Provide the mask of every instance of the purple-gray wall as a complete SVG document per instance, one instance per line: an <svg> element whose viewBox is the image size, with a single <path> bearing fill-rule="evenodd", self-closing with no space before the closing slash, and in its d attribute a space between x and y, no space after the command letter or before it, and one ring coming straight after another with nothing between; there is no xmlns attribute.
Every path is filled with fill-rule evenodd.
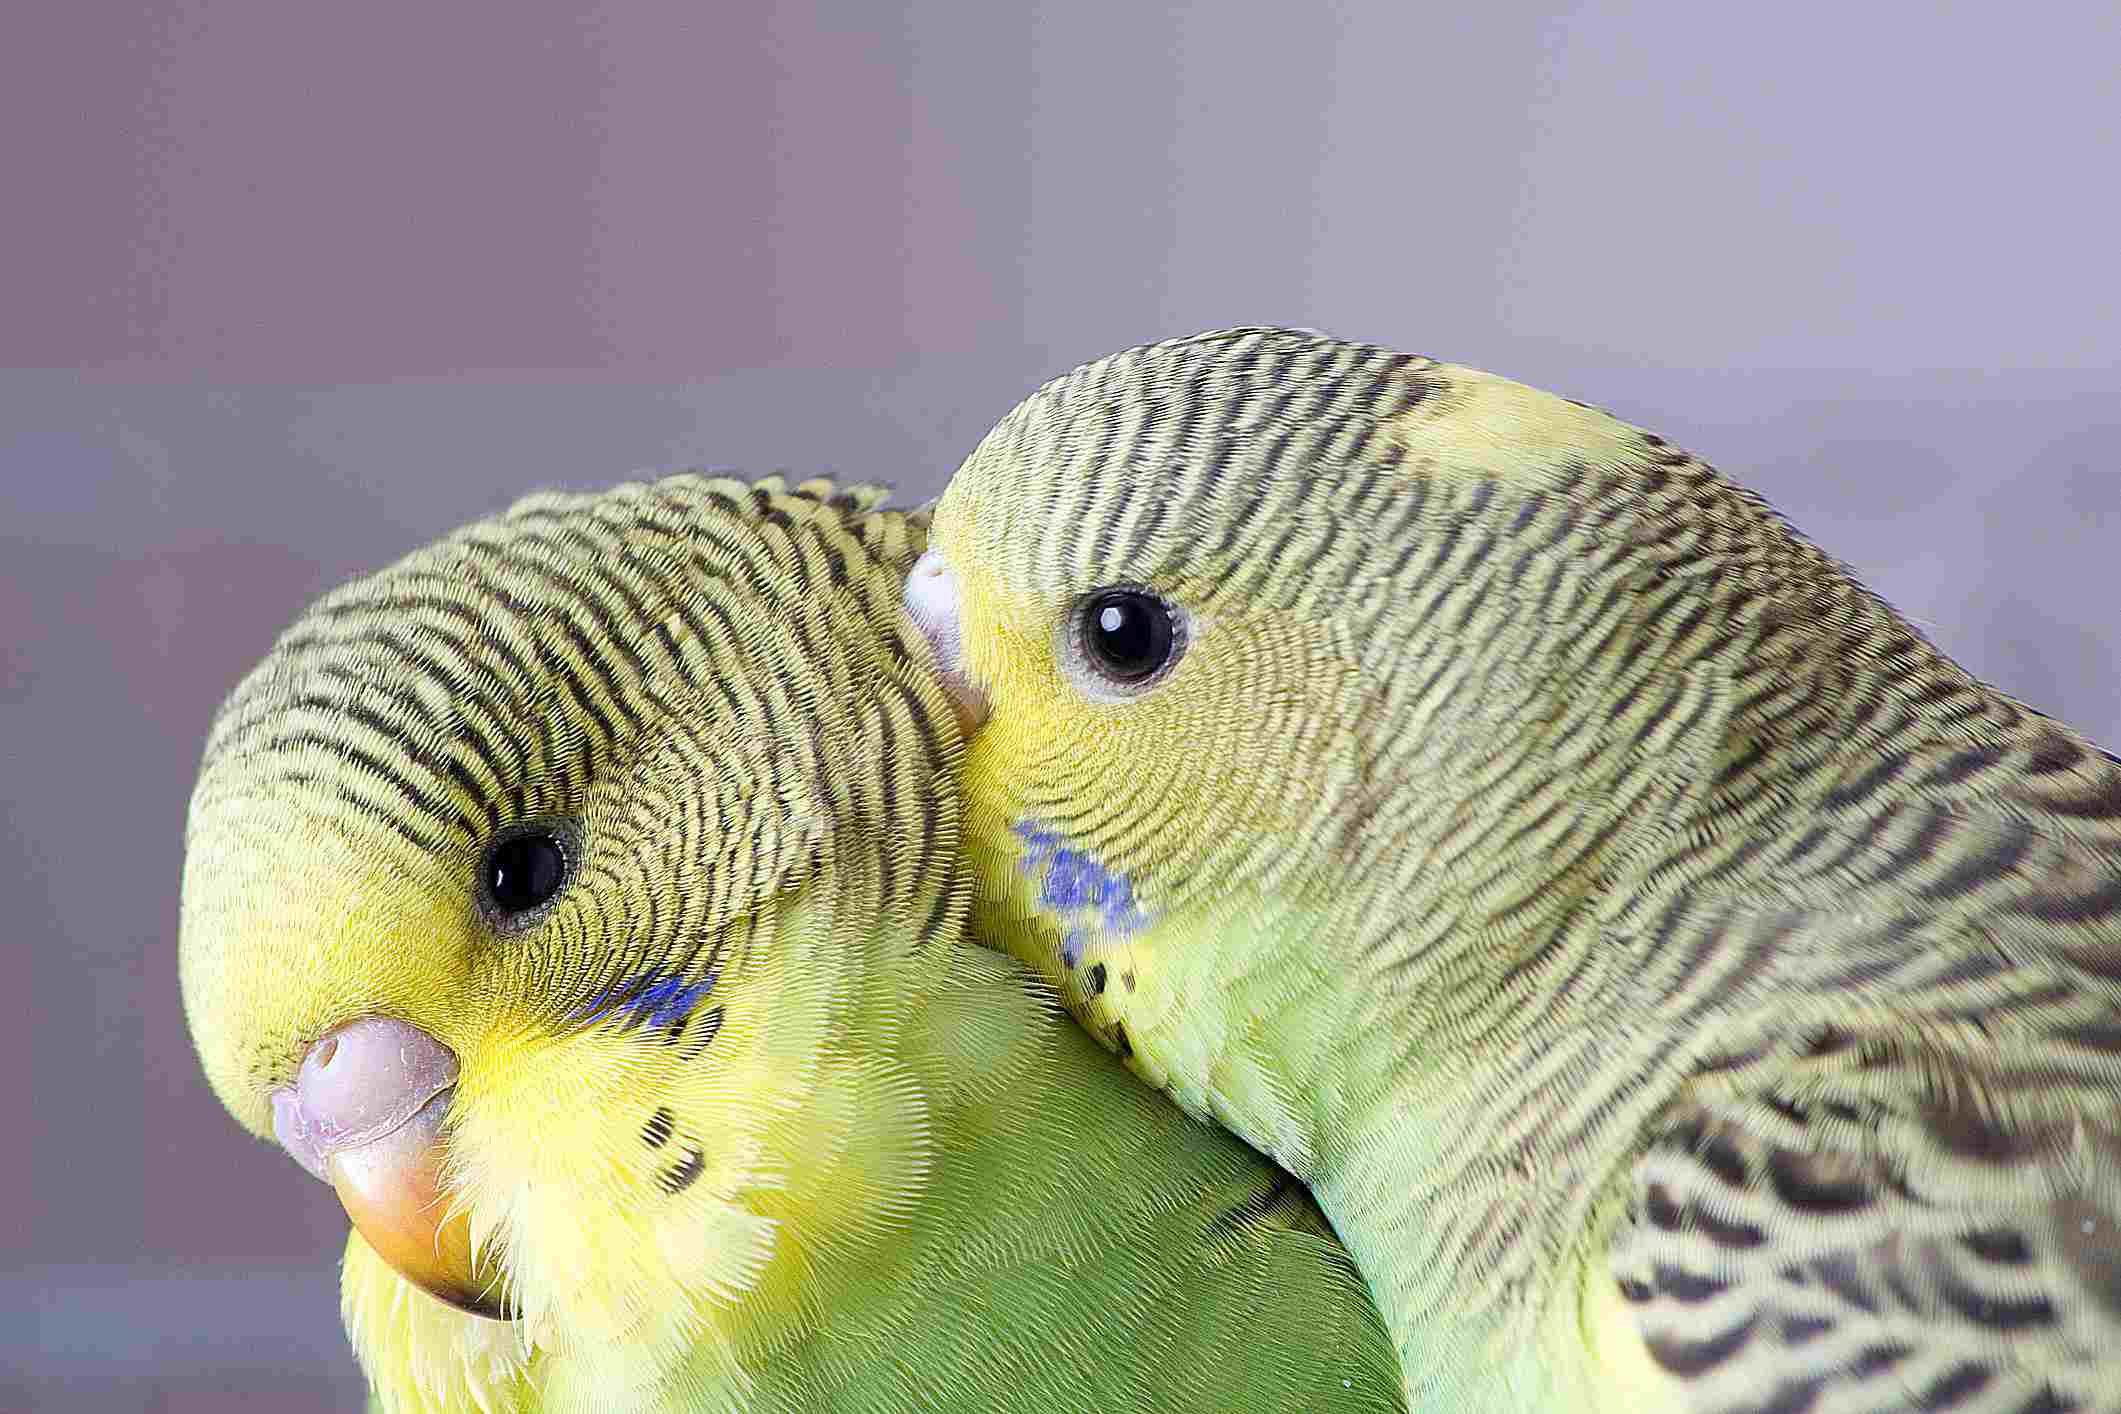
<svg viewBox="0 0 2121 1414"><path fill-rule="evenodd" d="M2115 548L2121 541L2121 285L2114 187L2121 10L2104 0L2021 9L1941 3L1245 4L733 3L105 2L12 5L0 21L0 988L0 1135L0 1409L356 1409L359 1395L336 1323L333 1267L344 1224L327 1192L234 1129L203 1087L177 1009L173 942L181 812L198 743L215 701L311 596L529 488L698 463L895 477L910 496L931 494L984 427L1043 376L1130 342L1232 322L1298 322L1478 364L1614 408L1754 483L1973 667L2112 744L2121 741Z"/></svg>

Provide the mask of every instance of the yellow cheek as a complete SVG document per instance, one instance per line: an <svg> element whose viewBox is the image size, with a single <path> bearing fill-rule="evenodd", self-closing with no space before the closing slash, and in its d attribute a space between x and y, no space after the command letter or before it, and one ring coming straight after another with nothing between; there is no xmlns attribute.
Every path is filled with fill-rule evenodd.
<svg viewBox="0 0 2121 1414"><path fill-rule="evenodd" d="M711 1053L681 1065L652 1029L596 1025L556 1032L546 1017L505 1019L467 1056L454 1113L450 1148L459 1205L469 1213L475 1245L501 1255L530 1347L560 1357L569 1377L621 1391L665 1377L703 1343L731 1345L717 1323L731 1298L757 1288L774 1255L774 1223L744 1200L775 1166L768 1153L766 1106L734 1092L742 1082L766 1080L746 1063L744 1028L725 1023L713 1044L729 1041L739 1063L723 1067Z"/></svg>
<svg viewBox="0 0 2121 1414"><path fill-rule="evenodd" d="M617 1388L711 1348L730 1358L787 1329L820 1301L818 1282L860 1267L879 1233L901 1221L928 1162L923 1097L877 1056L851 1052L842 1033L851 1007L863 1005L828 891L791 902L770 942L696 1004L687 1034L715 1010L721 1019L702 1048L667 1043L653 1028L604 1022L558 1029L542 1014L512 1015L493 1027L465 1059L451 1148L475 1238L505 1253L532 1341L565 1355L570 1379Z"/></svg>
<svg viewBox="0 0 2121 1414"><path fill-rule="evenodd" d="M1030 703L1052 699L1062 686L1051 648L1051 618L1059 606L1010 606L989 571L977 567L960 571L959 624L966 675L994 701L1007 701L1019 709Z"/></svg>
<svg viewBox="0 0 2121 1414"><path fill-rule="evenodd" d="M990 709L988 721L968 741L963 768L969 841L983 841L1015 820L1024 788L1044 775L1057 754L1081 754L1087 727L1082 703L1066 687L1051 654L1050 633L1024 627L1030 613L1006 613L990 577L976 570L964 577L959 616L967 675L986 695Z"/></svg>

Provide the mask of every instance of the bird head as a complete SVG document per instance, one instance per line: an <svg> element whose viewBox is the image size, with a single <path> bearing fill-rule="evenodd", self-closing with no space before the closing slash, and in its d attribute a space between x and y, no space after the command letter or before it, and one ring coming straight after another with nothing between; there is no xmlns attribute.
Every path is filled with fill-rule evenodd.
<svg viewBox="0 0 2121 1414"><path fill-rule="evenodd" d="M1496 991L1546 927L1672 822L1665 808L1707 773L1691 754L1705 748L1717 678L1686 669L1727 633L1789 542L1761 506L1658 439L1595 409L1473 369L1300 330L1244 328L1167 341L1100 358L1039 388L993 428L956 472L936 507L930 546L908 578L907 609L935 648L969 737L964 772L968 848L980 882L975 927L1047 975L1074 1011L1146 1074L1308 1178L1311 1136L1345 1127L1302 1117L1351 1032L1378 1031L1386 998L1440 1064L1454 1063L1446 1037L1471 1026L1463 995ZM1711 599L1707 549L1734 563Z"/></svg>
<svg viewBox="0 0 2121 1414"><path fill-rule="evenodd" d="M954 726L898 615L899 584L922 539L919 518L877 509L880 490L683 477L591 495L539 495L318 601L232 694L212 727L189 816L180 938L182 991L193 1037L215 1092L238 1121L336 1189L353 1222L342 1291L351 1335L386 1403L505 1408L548 1375L591 1389L730 1376L744 1350L772 1346L884 1228L925 1164L919 1096L849 1024L917 994L918 940L956 927ZM917 839L894 814L920 799Z"/></svg>

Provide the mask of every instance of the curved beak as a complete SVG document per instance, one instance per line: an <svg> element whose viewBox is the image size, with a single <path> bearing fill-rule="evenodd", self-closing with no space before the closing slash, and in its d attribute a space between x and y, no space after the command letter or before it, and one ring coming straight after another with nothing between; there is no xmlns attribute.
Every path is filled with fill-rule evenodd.
<svg viewBox="0 0 2121 1414"><path fill-rule="evenodd" d="M495 1319L511 1318L497 1264L475 1260L467 1215L453 1211L445 1180L447 1140L443 1130L457 1076L456 1056L426 1033L395 1019L372 1017L350 1022L316 1041L305 1058L296 1083L273 1094L274 1129L284 1148L314 1175L332 1185L352 1221L370 1247L406 1280L459 1309Z"/></svg>
<svg viewBox="0 0 2121 1414"><path fill-rule="evenodd" d="M903 597L908 613L934 651L944 687L955 708L965 735L969 737L986 719L989 709L984 695L969 680L963 660L959 586L956 574L938 551L930 549L919 557L909 574Z"/></svg>

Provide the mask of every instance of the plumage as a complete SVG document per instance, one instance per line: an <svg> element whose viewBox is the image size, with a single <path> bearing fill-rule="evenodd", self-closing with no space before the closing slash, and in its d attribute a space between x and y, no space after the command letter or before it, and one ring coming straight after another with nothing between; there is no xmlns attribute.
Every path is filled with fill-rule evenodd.
<svg viewBox="0 0 2121 1414"><path fill-rule="evenodd" d="M1028 970L964 937L970 881L957 856L959 731L897 600L926 518L882 508L877 488L690 477L584 495L539 495L321 599L232 694L212 729L190 815L181 937L184 1001L209 1079L234 1116L342 1185L348 1157L370 1153L316 1077L414 1108L439 1085L442 1106L377 1122L417 1139L476 1254L450 1288L414 1250L405 1271L490 1318L435 1301L354 1233L344 1271L344 1314L381 1410L1381 1410L1402 1408L1393 1351L1357 1274L1302 1187L1226 1135L1183 1117L1079 1033ZM415 1203L436 1235L457 1220ZM370 1082L357 1063L416 1076Z"/></svg>
<svg viewBox="0 0 2121 1414"><path fill-rule="evenodd" d="M1593 409L1476 370L1297 330L1236 329L1142 347L1090 363L1036 391L990 432L947 486L910 600L979 726L966 754L966 844L981 880L978 929L1042 971L1086 1025L1187 1109L1216 1118L1308 1182L1379 1296L1417 1406L1470 1410L2121 1410L2121 761L1962 669L1753 495L1659 438ZM1157 604L1176 647L1155 673L1126 681L1147 638L1128 623Z"/></svg>

